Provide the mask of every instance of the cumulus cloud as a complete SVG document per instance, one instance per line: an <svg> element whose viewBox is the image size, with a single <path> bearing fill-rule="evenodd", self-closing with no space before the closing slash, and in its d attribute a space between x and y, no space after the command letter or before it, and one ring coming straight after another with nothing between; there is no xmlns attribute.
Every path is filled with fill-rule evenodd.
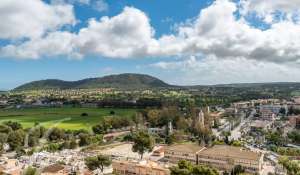
<svg viewBox="0 0 300 175"><path fill-rule="evenodd" d="M175 84L186 85L196 85L200 82L203 84L215 84L242 83L265 82L276 82L280 81L284 82L289 81L300 81L300 76L299 78L300 71L297 67L290 65L288 68L287 66L274 63L269 63L261 62L254 60L250 60L243 58L221 59L211 55L206 57L205 59L192 56L190 57L175 61L162 61L151 65L151 68L158 69L165 74L171 73L173 75L168 77L168 81Z"/></svg>
<svg viewBox="0 0 300 175"><path fill-rule="evenodd" d="M290 21L284 21L274 24L267 30L260 30L248 24L243 18L237 19L233 14L238 10L236 4L232 2L224 0L221 0L214 3L206 9L202 10L199 16L192 26L181 26L179 29L179 37L182 36L182 52L193 54L198 52L209 55L212 54L220 58L240 57L244 57L248 59L252 59L264 61L277 62L283 62L298 61L300 53L296 50L300 45L300 25L297 24Z"/></svg>
<svg viewBox="0 0 300 175"><path fill-rule="evenodd" d="M243 16L239 18L235 15L236 12L248 9L252 11L259 11L264 5L260 3L262 7L255 7L250 1L244 0L239 4L233 2L228 0L218 0L206 8L202 9L197 17L189 23L178 25L176 33L165 35L159 38L154 37L155 31L151 25L149 17L142 11L133 7L125 7L121 13L112 17L105 16L99 19L90 19L87 26L80 29L79 33L72 33L65 31L51 31L62 25L70 24L74 22L74 18L72 12L72 6L60 4L54 4L50 5L38 0L32 0L17 4L13 1L6 0L0 3L3 9L8 9L0 11L1 18L13 16L0 24L0 37L4 38L35 37L20 44L12 44L5 46L1 49L1 54L13 57L29 57L38 58L44 55L75 55L83 57L92 54L112 58L129 58L162 57L196 55L200 54L206 56L212 55L220 59L224 59L241 58L265 62L282 63L286 63L299 62L300 50L300 25L296 22L292 20L284 20L270 24L269 28L265 30L258 29L250 24ZM288 6L280 1L276 1L269 12L273 9L286 11L291 8L297 5L296 1L288 1L288 4L294 4ZM23 19L29 18L30 14L39 12L45 10L47 15L36 15L28 21ZM62 37L62 42L54 42L52 36ZM42 7L32 9L31 7L37 4ZM43 49L38 48L48 44L52 45ZM60 47L66 43L70 48ZM62 48L54 52L52 48ZM70 9L63 12L57 9L65 9ZM19 30L19 26L23 26L24 30ZM27 6L28 2L33 4ZM10 10L13 6L15 10ZM46 21L46 17L51 19ZM21 7L22 10L16 10Z"/></svg>
<svg viewBox="0 0 300 175"><path fill-rule="evenodd" d="M286 20L293 20L293 18L298 16L300 12L299 8L300 4L300 0L264 0L241 0L240 4L241 4L242 9L241 11L244 15L247 14L255 12L256 14L268 23L271 23L275 21L278 16L278 14L280 18L284 18Z"/></svg>
<svg viewBox="0 0 300 175"><path fill-rule="evenodd" d="M49 31L54 31L65 25L71 25L75 23L75 17L73 13L73 6L65 4L64 5L60 4L52 5L39 0L28 0L24 1L14 0L2 0L0 3L0 17L1 21L0 26L0 39L9 39L32 38L36 38L41 36Z"/></svg>
<svg viewBox="0 0 300 175"><path fill-rule="evenodd" d="M3 56L8 57L12 57L24 59L38 59L42 57L47 57L63 55L68 55L73 57L71 58L80 58L80 55L75 55L77 54L73 52L74 50L74 44L73 40L75 39L75 35L72 34L68 32L52 32L45 37L43 38L36 38L23 43L18 45L13 45L11 44L6 46L2 48L0 48L0 52Z"/></svg>
<svg viewBox="0 0 300 175"><path fill-rule="evenodd" d="M140 56L142 57L147 56L147 50L152 43L157 41L153 38L154 30L151 26L148 18L145 13L137 9L130 7L125 7L122 13L116 16L110 18L108 17L103 17L98 21L95 19L91 19L87 27L80 30L79 35L78 33L76 44L80 53L84 55L89 54L96 54L101 55L106 57L125 58L136 57Z"/></svg>

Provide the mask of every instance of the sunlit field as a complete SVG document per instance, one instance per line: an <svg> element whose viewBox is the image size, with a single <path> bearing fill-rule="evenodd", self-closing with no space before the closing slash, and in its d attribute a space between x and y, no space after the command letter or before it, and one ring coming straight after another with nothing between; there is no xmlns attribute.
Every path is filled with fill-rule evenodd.
<svg viewBox="0 0 300 175"><path fill-rule="evenodd" d="M0 110L0 123L11 120L11 121L15 121L20 122L23 126L25 128L31 127L37 122L44 126L48 128L51 127L56 127L73 130L78 129L89 129L100 121L106 116L112 116L111 111L114 111L114 115L117 116L130 117L135 113L136 109L123 109L101 108L76 108L69 107L65 108L38 108L22 109L18 109ZM82 116L83 113L87 113L87 116Z"/></svg>

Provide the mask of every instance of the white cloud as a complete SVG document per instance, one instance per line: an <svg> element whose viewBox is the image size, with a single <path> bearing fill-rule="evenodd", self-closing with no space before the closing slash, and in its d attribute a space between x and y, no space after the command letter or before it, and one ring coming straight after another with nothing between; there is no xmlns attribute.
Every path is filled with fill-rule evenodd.
<svg viewBox="0 0 300 175"><path fill-rule="evenodd" d="M75 18L73 12L73 6L64 4L58 5L60 4L52 5L48 4L40 0L28 0L24 1L16 0L0 0L0 17L1 21L0 26L0 39L9 39L32 38L36 38L41 36L48 31L54 31L65 25L70 25L75 23Z"/></svg>
<svg viewBox="0 0 300 175"><path fill-rule="evenodd" d="M12 44L1 49L4 54L13 57L30 57L38 58L43 55L55 56L55 54L62 55L80 55L84 57L90 54L114 58L136 58L193 55L213 55L220 59L244 58L259 61L279 63L286 63L299 62L300 50L300 25L293 21L285 20L270 25L270 29L262 30L254 27L247 23L244 18L237 19L234 13L239 9L236 4L228 0L218 0L206 8L201 10L199 16L187 24L179 25L176 33L169 35L164 35L158 39L154 37L154 30L150 24L150 20L144 12L133 7L125 7L121 13L112 17L103 17L99 20L95 19L90 19L88 26L83 28L77 33L68 33L69 38L73 38L60 42L54 42L50 39L51 33L56 33L55 36L62 36L61 40L65 40L67 32L55 31L44 34L47 30L54 30L60 26L74 22L72 11L72 6L64 5L51 5L35 0L29 0L24 3L9 3L7 0L0 3L6 2L5 9L9 9L9 12L1 11L2 16L16 16L17 22L13 20L9 19L0 24L0 37L6 37L15 38L23 36L33 37L35 38L20 44ZM28 21L23 18L28 17L32 11L35 13L41 13L40 11L53 12L48 15L37 15ZM51 43L52 47L37 50L39 43ZM41 5L38 11L31 8L35 4ZM62 16L58 21L50 22L44 18L56 19ZM61 47L60 44L68 43L70 48ZM69 9L69 12L60 12L65 8ZM62 48L55 52L50 48ZM30 6L24 6L30 2L34 4ZM20 5L23 10L16 10ZM21 25L24 30L18 30ZM63 33L63 35L58 35L58 33ZM285 10L288 8L279 8Z"/></svg>
<svg viewBox="0 0 300 175"><path fill-rule="evenodd" d="M51 3L54 4L65 4L66 3L70 4L74 4L89 5L90 4L90 0L51 0Z"/></svg>
<svg viewBox="0 0 300 175"><path fill-rule="evenodd" d="M82 28L76 34L61 29L62 26L74 24L76 20L73 11L73 6L61 0L48 4L39 0L20 1L16 0L2 0L0 4L0 39L5 39L11 41L8 45L0 47L0 57L28 59L37 59L45 57L67 56L71 58L82 58L92 55L124 59L133 58L162 57L173 57L182 59L167 62L161 61L151 66L172 73L173 83L198 84L199 82L208 84L223 83L269 81L300 81L299 75L300 71L297 67L300 62L300 25L296 18L298 14L296 7L300 5L298 1L286 1L268 0L264 1L254 0L242 0L241 4L236 4L228 0L217 0L206 8L201 10L198 16L187 22L178 25L175 33L166 35L155 39L155 31L151 25L149 17L142 11L133 7L125 7L121 13L112 17L105 16L98 19L90 19L87 26ZM248 23L244 17L253 12L257 13L265 22L269 23L270 27L264 30L259 29ZM279 10L286 16L275 22L274 14ZM71 0L67 2L77 2L94 5L88 0ZM100 11L106 11L108 7L102 6L101 2L106 3L104 0L100 0ZM238 18L233 14L238 11L244 16ZM200 54L201 59L197 58Z"/></svg>
<svg viewBox="0 0 300 175"><path fill-rule="evenodd" d="M46 37L42 38L37 38L33 39L21 44L17 45L8 45L2 48L0 48L0 52L2 56L7 57L12 57L24 59L28 59L29 58L34 59L38 59L42 57L47 57L63 55L68 55L72 57L73 58L79 58L80 56L75 54L73 51L74 47L74 43L73 40L75 39L75 35L72 34L68 32L55 32L48 34Z"/></svg>
<svg viewBox="0 0 300 175"><path fill-rule="evenodd" d="M98 11L101 12L103 12L108 11L109 7L108 3L106 2L104 1L106 0L96 0L93 4L93 8Z"/></svg>
<svg viewBox="0 0 300 175"><path fill-rule="evenodd" d="M284 82L289 81L300 81L300 77L298 75L300 74L300 70L295 66L290 65L289 67L273 63L260 62L255 60L250 60L243 58L219 59L214 56L209 56L204 59L198 59L192 56L188 58L177 61L161 62L155 63L150 66L157 69L163 74L168 74L170 71L172 75L168 77L168 81L175 84L186 85L196 85L200 83L203 84L216 84L241 83L264 82L276 82L280 81Z"/></svg>
<svg viewBox="0 0 300 175"><path fill-rule="evenodd" d="M291 62L298 61L300 54L298 50L300 43L300 25L291 21L282 21L271 25L270 29L264 30L258 29L248 24L243 18L237 19L234 14L238 9L235 3L225 0L218 0L210 6L202 10L200 14L193 24L180 26L178 29L178 35L166 36L160 39L160 50L164 51L168 50L170 54L196 54L201 53L205 55L214 55L220 58L243 57L262 61L279 62Z"/></svg>
<svg viewBox="0 0 300 175"><path fill-rule="evenodd" d="M299 14L300 12L299 8L300 4L300 0L241 0L240 4L242 8L241 12L244 14L255 12L258 16L262 17L267 23L271 23L274 22L275 18L277 12L281 12L283 16L280 17L282 17L287 16L284 18L288 19L292 19L290 18L292 17Z"/></svg>
<svg viewBox="0 0 300 175"><path fill-rule="evenodd" d="M125 7L122 13L116 16L110 18L108 17L103 17L98 21L95 19L91 19L88 24L87 28L81 29L78 35L76 44L80 53L84 55L93 54L100 55L108 57L123 58L137 57L140 56L142 57L147 56L147 50L150 44L156 41L153 39L154 31L149 23L149 19L146 14L139 10L131 7Z"/></svg>

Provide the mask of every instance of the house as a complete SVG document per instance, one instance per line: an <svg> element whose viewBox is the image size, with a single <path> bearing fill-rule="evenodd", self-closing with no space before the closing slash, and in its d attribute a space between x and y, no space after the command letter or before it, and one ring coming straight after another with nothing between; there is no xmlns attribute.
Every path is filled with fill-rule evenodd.
<svg viewBox="0 0 300 175"><path fill-rule="evenodd" d="M167 146L165 149L164 157L166 160L167 161L174 164L177 164L178 161L183 160L187 160L195 164L197 164L197 154L205 148L195 144L174 144L176 145Z"/></svg>
<svg viewBox="0 0 300 175"><path fill-rule="evenodd" d="M236 147L224 145L216 145L212 147L204 149L197 154L198 163L208 165L218 169L221 170L231 171L236 165L241 165L247 172L254 173L258 173L261 171L262 167L263 159L263 155L259 153L253 152L241 147Z"/></svg>
<svg viewBox="0 0 300 175"><path fill-rule="evenodd" d="M172 122L168 122L167 126L165 126L161 128L148 128L148 133L150 134L161 135L165 136L163 135L172 134L173 132L173 127Z"/></svg>
<svg viewBox="0 0 300 175"><path fill-rule="evenodd" d="M114 173L121 175L170 175L170 171L167 167L151 161L139 161L141 162L135 161L113 161L112 164L113 169Z"/></svg>
<svg viewBox="0 0 300 175"><path fill-rule="evenodd" d="M148 128L148 133L154 135L152 134L157 135L165 135L166 131L167 130L163 127L164 128Z"/></svg>

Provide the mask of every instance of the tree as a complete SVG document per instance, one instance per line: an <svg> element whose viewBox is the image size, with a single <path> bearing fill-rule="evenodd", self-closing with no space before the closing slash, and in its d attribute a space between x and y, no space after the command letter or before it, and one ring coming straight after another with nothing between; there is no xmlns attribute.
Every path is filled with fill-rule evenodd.
<svg viewBox="0 0 300 175"><path fill-rule="evenodd" d="M48 136L48 140L51 141L58 141L64 138L65 134L64 130L57 128L51 128L48 134L49 134Z"/></svg>
<svg viewBox="0 0 300 175"><path fill-rule="evenodd" d="M28 135L28 146L33 147L38 145L39 143L39 137L36 135L31 133L31 134Z"/></svg>
<svg viewBox="0 0 300 175"><path fill-rule="evenodd" d="M218 171L215 169L211 168L207 166L200 165L199 167L199 165L194 167L193 166L192 175L219 175Z"/></svg>
<svg viewBox="0 0 300 175"><path fill-rule="evenodd" d="M103 155L97 155L99 156L92 157L88 157L85 159L85 163L88 168L93 171L99 168L101 171L102 173L103 171L105 166L106 167L110 165L111 165L111 161L110 157Z"/></svg>
<svg viewBox="0 0 300 175"><path fill-rule="evenodd" d="M289 160L287 157L281 157L278 162L287 170L288 175L300 175L300 165L299 161L296 160L294 161Z"/></svg>
<svg viewBox="0 0 300 175"><path fill-rule="evenodd" d="M22 129L22 125L20 123L11 121L8 121L3 123L8 126L13 130L15 130Z"/></svg>
<svg viewBox="0 0 300 175"><path fill-rule="evenodd" d="M11 127L10 127L6 125L0 125L0 133L6 133L7 134L11 132L12 131Z"/></svg>
<svg viewBox="0 0 300 175"><path fill-rule="evenodd" d="M216 169L208 167L209 166L201 165L194 165L187 161L183 160L182 160L178 162L178 165L170 168L171 174L172 175L219 175L218 171Z"/></svg>
<svg viewBox="0 0 300 175"><path fill-rule="evenodd" d="M231 172L231 175L238 175L245 172L244 168L240 165L235 165Z"/></svg>
<svg viewBox="0 0 300 175"><path fill-rule="evenodd" d="M68 149L75 149L78 145L76 141L76 139L71 139L70 142L70 148Z"/></svg>
<svg viewBox="0 0 300 175"><path fill-rule="evenodd" d="M224 170L223 175L231 175L226 171L225 172Z"/></svg>
<svg viewBox="0 0 300 175"><path fill-rule="evenodd" d="M193 168L193 165L189 162L185 160L180 160L182 161L179 161L177 166L174 166L170 168L171 174L172 175L190 175Z"/></svg>
<svg viewBox="0 0 300 175"><path fill-rule="evenodd" d="M4 151L4 144L7 143L8 135L5 133L0 133L0 156Z"/></svg>
<svg viewBox="0 0 300 175"><path fill-rule="evenodd" d="M23 130L18 130L10 132L7 139L7 143L9 144L11 150L15 150L15 149L24 145L25 134Z"/></svg>
<svg viewBox="0 0 300 175"><path fill-rule="evenodd" d="M26 168L23 174L24 175L37 175L38 173L37 174L37 169L33 167L30 166Z"/></svg>
<svg viewBox="0 0 300 175"><path fill-rule="evenodd" d="M88 113L83 113L82 112L81 117L87 117L88 115Z"/></svg>
<svg viewBox="0 0 300 175"><path fill-rule="evenodd" d="M288 137L293 143L300 144L300 133L295 130L296 131L292 131L287 134Z"/></svg>
<svg viewBox="0 0 300 175"><path fill-rule="evenodd" d="M52 143L48 144L48 145L43 147L43 150L50 152L55 152L61 149L62 145L61 145L57 143Z"/></svg>
<svg viewBox="0 0 300 175"><path fill-rule="evenodd" d="M276 145L277 146L282 146L284 143L284 139L282 135L283 134L278 131L276 131L274 132L269 133L266 135L266 139L271 143Z"/></svg>
<svg viewBox="0 0 300 175"><path fill-rule="evenodd" d="M108 132L106 131L112 127L112 121L114 117L106 117L98 124L93 126L92 129L95 134L104 134Z"/></svg>
<svg viewBox="0 0 300 175"><path fill-rule="evenodd" d="M141 112L139 112L135 113L132 117L132 119L136 127L137 128L140 126L138 125L143 123L143 116Z"/></svg>
<svg viewBox="0 0 300 175"><path fill-rule="evenodd" d="M17 147L15 150L16 153L15 157L17 158L22 156L26 154L26 151L22 148L24 147Z"/></svg>
<svg viewBox="0 0 300 175"><path fill-rule="evenodd" d="M0 143L2 144L6 143L8 138L8 134L4 133L0 133Z"/></svg>
<svg viewBox="0 0 300 175"><path fill-rule="evenodd" d="M72 138L72 139L64 141L62 145L63 148L66 149L74 149L78 146L77 145L76 139Z"/></svg>
<svg viewBox="0 0 300 175"><path fill-rule="evenodd" d="M111 110L113 111L110 111L110 115L115 115L115 111Z"/></svg>
<svg viewBox="0 0 300 175"><path fill-rule="evenodd" d="M151 152L154 146L154 141L152 137L147 133L143 131L139 131L133 135L133 141L134 143L132 147L133 152L138 152L140 154L141 158L142 160L143 158L143 154L146 152Z"/></svg>
<svg viewBox="0 0 300 175"><path fill-rule="evenodd" d="M156 109L152 109L154 110L149 110L147 114L148 120L148 121L152 127L156 127L158 125L159 121L160 111Z"/></svg>
<svg viewBox="0 0 300 175"><path fill-rule="evenodd" d="M165 139L166 144L170 145L174 143L176 140L176 138L174 134L173 134L166 136L166 141Z"/></svg>
<svg viewBox="0 0 300 175"><path fill-rule="evenodd" d="M90 144L91 142L90 135L88 134L83 133L79 134L79 146L85 146Z"/></svg>
<svg viewBox="0 0 300 175"><path fill-rule="evenodd" d="M190 125L190 121L189 120L182 117L181 117L177 120L176 125L177 129L181 130L186 131L189 129Z"/></svg>

